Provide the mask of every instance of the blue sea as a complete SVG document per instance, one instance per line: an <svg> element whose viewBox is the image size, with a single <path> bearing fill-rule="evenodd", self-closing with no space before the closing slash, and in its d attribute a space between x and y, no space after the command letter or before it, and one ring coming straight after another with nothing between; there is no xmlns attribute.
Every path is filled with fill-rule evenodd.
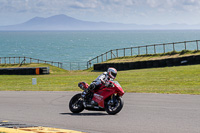
<svg viewBox="0 0 200 133"><path fill-rule="evenodd" d="M52 61L56 61L65 63L72 62L86 62L91 59L103 53L112 49L117 49L122 48L139 46L146 45L175 42L183 41L196 40L200 40L200 30L160 30L152 31L154 30L147 31L144 30L140 31L0 31L0 57L14 57L23 56L35 58L43 60Z"/></svg>

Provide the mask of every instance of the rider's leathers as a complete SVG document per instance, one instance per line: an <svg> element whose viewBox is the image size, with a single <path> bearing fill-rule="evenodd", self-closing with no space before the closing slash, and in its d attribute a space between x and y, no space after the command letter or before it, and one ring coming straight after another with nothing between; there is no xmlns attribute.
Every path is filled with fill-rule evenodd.
<svg viewBox="0 0 200 133"><path fill-rule="evenodd" d="M96 89L97 86L101 86L100 85L108 83L109 80L114 80L109 77L107 72L104 72L104 73L98 76L90 85L91 87L91 84L94 84Z"/></svg>

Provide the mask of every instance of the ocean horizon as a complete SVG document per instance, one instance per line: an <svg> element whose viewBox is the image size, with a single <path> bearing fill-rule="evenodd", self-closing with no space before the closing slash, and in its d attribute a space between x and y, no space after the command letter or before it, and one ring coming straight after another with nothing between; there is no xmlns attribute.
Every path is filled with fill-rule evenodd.
<svg viewBox="0 0 200 133"><path fill-rule="evenodd" d="M116 49L139 46L157 44L176 42L188 41L193 40L200 40L200 30L147 30L113 31L106 31L101 31L0 31L0 57L17 57L19 56L24 57L24 56L43 60L59 62L67 63L70 62L86 62L95 57L112 49Z"/></svg>

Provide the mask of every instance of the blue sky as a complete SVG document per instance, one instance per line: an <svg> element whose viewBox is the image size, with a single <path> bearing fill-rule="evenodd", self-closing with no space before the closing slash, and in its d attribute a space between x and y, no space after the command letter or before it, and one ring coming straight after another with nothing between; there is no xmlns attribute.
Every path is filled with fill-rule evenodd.
<svg viewBox="0 0 200 133"><path fill-rule="evenodd" d="M146 24L148 25L153 24L160 24L164 25L165 24L176 23L183 24L181 23L188 24L200 24L200 0L0 0L0 25L9 25L21 23L26 21L34 17L47 17L59 14L64 14L82 20L100 22L98 21L111 22L125 23Z"/></svg>

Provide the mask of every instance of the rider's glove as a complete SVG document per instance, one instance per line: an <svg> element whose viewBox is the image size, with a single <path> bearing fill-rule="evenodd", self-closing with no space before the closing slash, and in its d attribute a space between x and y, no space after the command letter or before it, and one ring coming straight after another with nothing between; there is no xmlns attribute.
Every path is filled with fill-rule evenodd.
<svg viewBox="0 0 200 133"><path fill-rule="evenodd" d="M101 79L99 80L102 82L100 83L105 84L105 81Z"/></svg>
<svg viewBox="0 0 200 133"><path fill-rule="evenodd" d="M88 86L88 91L93 90L95 88L95 84L90 84L89 88Z"/></svg>
<svg viewBox="0 0 200 133"><path fill-rule="evenodd" d="M111 82L106 82L105 85L107 87L109 87L110 83Z"/></svg>

